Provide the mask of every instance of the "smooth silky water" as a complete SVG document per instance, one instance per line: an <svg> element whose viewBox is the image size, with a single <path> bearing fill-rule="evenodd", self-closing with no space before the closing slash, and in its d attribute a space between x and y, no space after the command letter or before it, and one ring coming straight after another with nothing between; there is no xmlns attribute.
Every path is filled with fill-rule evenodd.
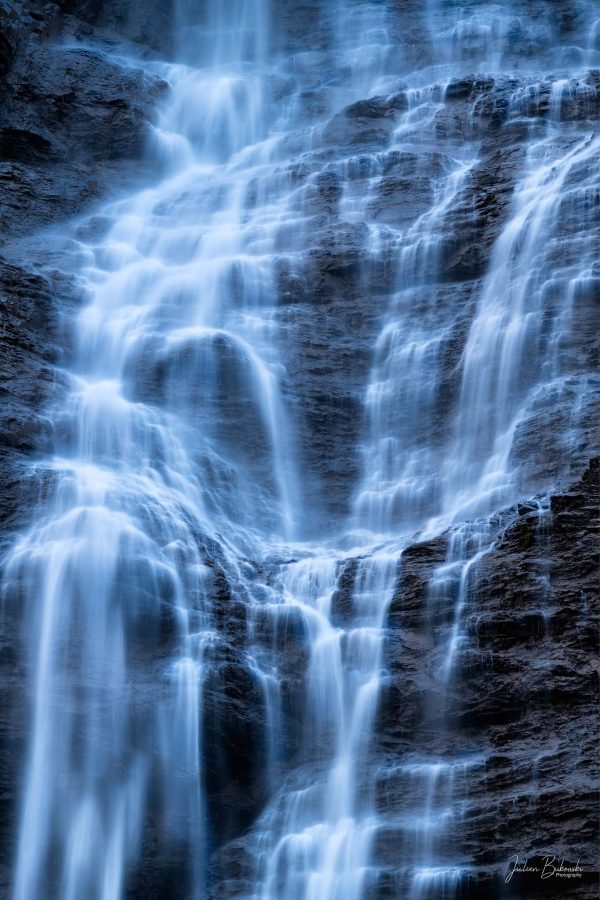
<svg viewBox="0 0 600 900"><path fill-rule="evenodd" d="M451 685L468 641L464 626L479 562L494 538L488 517L521 495L545 489L515 449L518 432L537 408L562 391L585 394L569 367L569 309L592 280L593 237L585 226L600 141L591 128L560 128L563 107L588 88L577 80L578 67L595 64L593 44L570 54L556 50L557 77L526 76L529 86L514 94L508 116L520 121L550 86L550 113L543 128L532 125L507 220L498 237L466 333L450 426L436 434L442 361L453 322L439 310L436 292L446 227L478 161L478 144L458 137L436 145L436 119L451 79L473 72L510 73L514 36L522 5L422 3L419 15L433 52L420 69L394 35L403 13L389 3L317 3L329 26L329 47L285 56L271 29L276 13L265 0L179 1L176 19L178 62L160 69L171 86L150 136L150 151L164 163L161 181L104 209L111 225L104 239L77 247L78 275L87 300L72 324L74 356L67 372L68 396L52 414L55 438L53 458L37 465L54 488L10 553L5 594L23 604L31 706L12 900L121 900L141 854L149 817L161 822L155 837L167 855L172 846L189 900L207 897L210 837L202 768L203 692L216 641L210 575L199 547L206 540L220 544L225 566L246 587L251 616L247 651L267 705L268 804L253 829L254 885L234 895L259 900L354 900L378 894L373 845L380 823L375 800L371 744L385 668L385 623L406 544L450 529L448 558L432 577L429 602L451 604L450 623L436 630L440 694ZM364 269L387 253L394 261L394 291L382 314L364 397L363 467L348 520L332 523L326 539L303 504L305 471L297 437L299 411L285 389L286 365L277 306L277 263L283 256L292 267L309 234L308 195L295 182L292 163L333 169L342 183L339 218L368 224ZM469 773L484 763L477 747L466 758L420 756L394 766L412 800L398 853L398 896L451 898L470 864L447 843L466 802ZM369 212L386 155L341 148L337 159L318 162L325 117L307 117L300 99L316 64L333 75L326 84L330 113L363 98L404 91L407 106L397 116L390 149L416 158L415 176L431 186L431 201L405 224L378 224ZM253 643L253 628L262 617L296 616L304 623L309 647L301 746L294 771L286 771L279 747L282 680L270 656ZM332 614L332 599L349 560L357 560L350 620L342 623ZM246 561L278 560L268 588L246 578ZM152 655L141 647L168 616L169 646ZM562 430L564 454L577 437L583 399ZM296 87L283 103L272 95L275 79L293 77Z"/></svg>

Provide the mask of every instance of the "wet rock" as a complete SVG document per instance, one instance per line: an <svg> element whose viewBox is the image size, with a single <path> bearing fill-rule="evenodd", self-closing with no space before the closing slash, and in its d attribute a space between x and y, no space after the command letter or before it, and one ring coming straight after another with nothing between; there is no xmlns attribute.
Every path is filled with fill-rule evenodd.
<svg viewBox="0 0 600 900"><path fill-rule="evenodd" d="M435 152L425 153L418 155L405 151L391 150L387 155L383 168L382 175L369 208L377 222L388 224L396 228L408 227L431 207L435 181L443 173L444 154Z"/></svg>
<svg viewBox="0 0 600 900"><path fill-rule="evenodd" d="M563 494L551 497L551 510L543 515L536 504L521 503L512 522L499 533L492 550L482 558L472 582L467 624L468 638L462 649L457 681L442 704L435 680L427 682L426 673L435 670L435 628L430 617L427 584L445 554L443 539L410 546L403 554L398 589L389 610L386 655L392 675L381 694L378 741L387 758L399 758L417 744L430 754L483 751L484 764L467 773L467 805L460 829L459 846L472 866L464 896L478 895L501 896L510 855L518 853L522 859L554 855L558 859L581 861L583 877L573 884L573 896L592 899L595 874L594 845L599 817L592 784L596 767L590 750L594 739L598 685L596 662L598 591L597 507L600 494L598 459L593 459L580 481ZM382 814L396 814L403 797L385 782L381 794ZM515 877L512 896L536 895L546 889L537 881ZM403 846L400 837L387 852L382 844L383 862L393 865L393 853ZM442 709L446 728L435 726Z"/></svg>
<svg viewBox="0 0 600 900"><path fill-rule="evenodd" d="M241 593L239 586L232 583L231 577L219 564L212 560L208 560L208 564L211 569L212 575L211 582L206 586L207 592L211 599L212 612L219 631L224 635L226 641L230 642L241 648L244 647L246 641L248 617L246 599Z"/></svg>
<svg viewBox="0 0 600 900"><path fill-rule="evenodd" d="M140 159L143 155L148 114L161 89L161 83L138 70L121 67L99 52L85 49L63 49L45 46L36 53L25 57L11 72L11 94L3 112L5 120L36 126L38 144L44 140L45 158L59 157L69 163L81 158L87 164L120 159ZM29 145L35 142L33 133Z"/></svg>
<svg viewBox="0 0 600 900"><path fill-rule="evenodd" d="M213 842L216 847L236 837L254 820L264 804L267 794L266 698L258 680L241 652L226 647L226 658L214 660L204 682L202 705L203 734L201 747L206 795L213 832Z"/></svg>
<svg viewBox="0 0 600 900"><path fill-rule="evenodd" d="M441 266L442 279L459 282L483 277L490 265L492 247L508 215L516 176L523 158L522 147L498 147L492 144L488 153L484 154L469 175L464 192L448 217L447 223L448 233L446 237Z"/></svg>
<svg viewBox="0 0 600 900"><path fill-rule="evenodd" d="M55 290L49 279L27 268L12 264L0 259L0 310L3 326L3 337L0 361L2 369L2 404L0 416L0 471L3 488L0 494L0 520L5 540L18 525L24 512L22 505L27 496L27 478L26 469L31 453L48 447L51 437L51 428L43 409L55 394L57 387L51 367L60 359L58 312L55 303Z"/></svg>
<svg viewBox="0 0 600 900"><path fill-rule="evenodd" d="M457 100L471 100L476 96L493 88L494 82L492 78L487 78L481 79L474 75L465 77L458 79L452 80L446 88L444 95L445 101L449 102Z"/></svg>
<svg viewBox="0 0 600 900"><path fill-rule="evenodd" d="M132 169L118 168L125 160L139 160L149 115L162 86L138 70L123 69L98 52L61 48L47 38L57 40L62 27L61 11L55 3L37 4L4 4L0 9L0 27L2 31L3 101L0 117L0 213L5 242L71 215L112 186L117 189L121 180L132 178ZM49 422L41 411L61 385L51 371L65 349L59 343L57 293L72 297L77 291L63 279L60 289L19 261L19 252L11 249L0 262L0 289L5 338L0 356L6 398L0 417L0 454L3 474L0 507L5 530L15 526L18 506L23 510L25 478L23 468L28 454L45 451L50 441Z"/></svg>
<svg viewBox="0 0 600 900"><path fill-rule="evenodd" d="M323 136L326 145L335 145L344 147L350 145L378 148L383 147L388 143L398 109L406 108L406 99L391 99L384 97L374 97L367 100L361 100L347 107L332 119L325 128Z"/></svg>
<svg viewBox="0 0 600 900"><path fill-rule="evenodd" d="M83 19L65 18L58 4L46 3L41 10L38 4L24 2L0 8L0 25L5 35L3 101L0 117L0 221L10 222L9 237L30 232L40 226L74 214L85 204L110 190L118 190L124 181L139 177L147 128L152 109L165 87L161 80L145 73L142 68L118 64L102 50L63 45L85 22L85 9L81 11ZM88 34L96 36L89 26Z"/></svg>
<svg viewBox="0 0 600 900"><path fill-rule="evenodd" d="M355 610L353 600L354 588L359 565L359 560L351 560L344 563L340 575L338 576L336 589L331 600L331 608L330 617L332 624L336 627L343 627L352 621L355 614Z"/></svg>
<svg viewBox="0 0 600 900"><path fill-rule="evenodd" d="M211 900L227 900L246 895L253 890L252 877L255 864L255 858L251 848L244 840L231 842L212 856L211 863L212 884L209 889Z"/></svg>
<svg viewBox="0 0 600 900"><path fill-rule="evenodd" d="M167 0L158 4L134 0L125 4L117 2L104 3L99 0L56 0L62 11L76 17L73 27L84 35L89 34L92 29L99 30L109 38L126 39L133 41L164 54L169 54L173 51L172 40L172 25L175 8L173 0Z"/></svg>
<svg viewBox="0 0 600 900"><path fill-rule="evenodd" d="M51 159L52 155L52 145L44 136L35 131L9 127L5 127L0 130L0 159L7 161L18 161L28 163L37 163Z"/></svg>

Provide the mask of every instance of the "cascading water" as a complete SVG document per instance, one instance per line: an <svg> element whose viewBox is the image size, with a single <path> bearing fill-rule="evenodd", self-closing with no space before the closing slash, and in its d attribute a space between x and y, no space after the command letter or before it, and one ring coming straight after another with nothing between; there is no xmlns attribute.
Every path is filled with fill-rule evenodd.
<svg viewBox="0 0 600 900"><path fill-rule="evenodd" d="M276 351L268 342L270 291L269 232L262 222L243 223L242 201L250 180L260 169L261 151L240 170L232 160L228 176L215 160L243 150L261 131L259 75L243 76L244 67L260 64L260 40L267 22L259 5L239 3L235 30L226 33L217 3L206 27L221 38L205 69L174 69L173 96L156 136L168 156L180 155L172 178L110 209L114 224L102 245L82 250L82 280L90 298L76 322L70 395L56 417L56 500L14 550L8 572L9 583L19 583L28 610L34 683L33 720L14 891L15 899L45 896L118 898L123 894L126 870L139 850L150 785L159 780L165 842L188 844L190 896L203 896L202 850L206 841L200 760L203 673L211 641L210 619L197 534L213 534L219 517L284 534L292 527L291 502L294 480L278 386ZM134 645L148 627L154 630L156 652L162 616L171 619L173 651L141 673ZM209 100L201 112L202 137L197 139L188 101L199 96ZM240 412L235 421L224 421L218 411L229 396ZM158 695L147 710L149 672L156 673ZM254 435L251 452L236 436L241 428ZM257 113L236 118L252 94ZM256 445L264 452L256 463Z"/></svg>
<svg viewBox="0 0 600 900"><path fill-rule="evenodd" d="M559 457L580 444L589 418L590 378L578 365L572 316L598 285L594 264L595 170L600 142L586 116L597 98L581 66L594 64L594 48L555 48L546 22L532 58L536 24L521 13L521 4L451 4L314 3L319 38L296 34L284 12L263 0L180 1L176 17L178 61L161 69L171 86L149 141L164 167L161 181L103 210L111 226L99 243L77 246L78 275L87 300L72 326L74 351L63 405L53 410L54 456L38 466L54 490L12 550L6 568L6 596L21 603L30 680L31 717L15 868L13 900L120 900L143 889L143 870L153 861L158 895L196 900L210 896L270 900L359 900L364 897L451 898L469 864L450 825L458 819L470 773L483 765L486 747L459 754L445 725L444 706L467 644L463 618L476 589L477 566L495 538L495 513L524 495L547 491L560 466L546 474L528 452L531 422L561 416L552 453ZM311 364L305 348L291 357L295 319L282 312L284 291L319 292L305 272L322 248L311 246L314 231L350 258L345 241L359 234L361 303L375 307L371 373L360 387L362 469L352 486L349 515L327 523L326 504L306 500L336 490L308 470L306 408L293 367ZM416 537L449 535L447 556L428 585L440 745L433 752L416 726L414 754L388 769L408 799L393 824L399 834L396 870L383 872L376 855L385 824L376 794L373 741L386 671L386 615L397 587L403 551ZM502 86L519 69L503 121L522 136L512 193L485 267L464 277L469 289L455 303L450 261L462 228L477 236L476 190L486 126L499 109L484 107L476 85ZM252 853L243 877L215 875L211 856L243 833ZM458 128L445 113L466 95L469 127ZM422 59L399 34L406 25L423 44ZM411 198L388 210L388 184ZM326 276L352 271L352 261L334 262ZM538 62L561 71L540 80ZM235 810L254 792L246 818ZM231 737L231 716L244 727Z"/></svg>

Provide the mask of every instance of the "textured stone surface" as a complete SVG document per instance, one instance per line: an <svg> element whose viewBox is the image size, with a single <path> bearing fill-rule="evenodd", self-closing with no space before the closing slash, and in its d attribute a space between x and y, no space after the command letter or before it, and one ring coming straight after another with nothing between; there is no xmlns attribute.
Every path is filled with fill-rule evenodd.
<svg viewBox="0 0 600 900"><path fill-rule="evenodd" d="M66 4L15 2L0 3L0 30L3 34L0 127L0 300L4 333L0 358L4 402L0 414L0 444L1 468L0 515L6 535L14 525L16 507L23 506L22 475L15 466L23 454L47 449L50 424L41 411L60 384L51 367L66 358L65 336L59 325L60 310L73 301L75 290L66 278L47 270L42 275L31 267L29 245L15 246L15 238L27 238L39 228L56 224L111 191L117 190L152 170L143 162L148 123L154 106L166 85L135 68L115 62L105 51L67 44L79 38L105 38L105 31L95 32L92 26L108 18L110 4L77 4L77 17L65 16ZM120 40L139 37L137 27L129 34L121 21Z"/></svg>
<svg viewBox="0 0 600 900"><path fill-rule="evenodd" d="M465 614L467 642L462 651L460 671L446 702L436 695L436 631L445 618L440 608L432 617L428 588L434 568L446 559L445 538L409 547L402 556L397 592L389 610L387 654L392 679L381 699L377 737L384 760L409 757L416 745L433 757L449 750L459 759L480 752L482 761L464 774L467 787L456 849L474 862L465 896L506 896L502 877L513 854L534 861L551 855L571 866L580 861L584 877L569 883L568 894L560 882L540 883L539 877L514 874L507 896L526 897L545 891L553 896L595 897L597 881L598 767L593 748L598 728L598 503L600 499L599 458L595 458L581 479L564 494L552 496L550 510L543 514L528 504L507 513L507 524L500 523L495 543L472 574L469 604ZM381 783L381 811L391 817L411 799L402 794L403 783L384 778ZM401 839L380 844L381 863L393 867ZM402 889L393 881L390 896ZM438 727L441 715L447 725Z"/></svg>

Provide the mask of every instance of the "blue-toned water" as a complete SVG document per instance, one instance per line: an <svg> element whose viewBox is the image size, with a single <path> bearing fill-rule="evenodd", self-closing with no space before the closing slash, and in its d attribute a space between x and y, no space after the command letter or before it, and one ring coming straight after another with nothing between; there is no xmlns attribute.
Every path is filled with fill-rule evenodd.
<svg viewBox="0 0 600 900"><path fill-rule="evenodd" d="M381 823L374 795L373 736L385 667L385 624L406 545L450 530L448 559L436 570L429 588L432 606L453 597L451 619L435 633L439 664L432 676L442 693L452 685L467 641L464 620L479 562L495 537L488 517L522 497L547 492L584 439L592 383L577 354L576 312L597 283L594 231L600 139L586 110L597 97L586 70L596 64L594 4L580 4L585 29L565 45L551 19L527 15L526 3L315 2L311 16L261 0L180 1L175 19L177 62L157 66L171 86L149 137L149 150L164 163L160 181L103 209L111 224L104 238L72 249L84 301L70 324L73 349L63 401L49 412L54 426L54 454L36 465L54 488L10 553L6 593L22 603L30 701L12 900L123 900L148 860L167 860L168 887L149 886L147 895L202 900L212 891L211 854L237 831L251 834L251 876L229 878L226 896L267 900L360 900L379 892L374 846ZM362 381L356 451L360 461L345 515L330 519L314 498L337 489L317 480L306 451L306 410L290 356L295 324L281 297L282 264L309 294L322 289L307 280L304 252L323 223L361 225L362 305L375 307L368 374ZM478 747L467 757L432 756L416 744L411 758L392 761L413 806L398 814L397 897L452 897L471 862L455 840L470 772L483 764ZM444 117L452 87L471 74L514 81L503 116L522 136L502 221L463 302L446 271L449 235L468 227L476 213L470 198L487 134L476 95L470 100L469 127L452 129ZM245 736L249 777L236 795L236 771L218 774L230 732L214 712L241 670L246 674L236 704L261 710ZM385 141L367 147L361 135L331 128L336 113L365 98L389 100ZM231 817L252 785L260 785L253 809L241 826L230 826L210 787L217 777L231 780ZM406 205L391 213L377 200L393 165L405 170ZM334 605L349 562L355 563L350 612L341 618ZM532 452L528 428L554 429L546 466ZM304 648L293 673L283 671L291 622ZM335 185L335 206L314 212L315 190L325 176ZM371 275L384 260L390 279L385 297ZM246 622L224 636L222 617L243 615ZM320 369L304 345L295 367ZM231 586L224 600L216 572Z"/></svg>

